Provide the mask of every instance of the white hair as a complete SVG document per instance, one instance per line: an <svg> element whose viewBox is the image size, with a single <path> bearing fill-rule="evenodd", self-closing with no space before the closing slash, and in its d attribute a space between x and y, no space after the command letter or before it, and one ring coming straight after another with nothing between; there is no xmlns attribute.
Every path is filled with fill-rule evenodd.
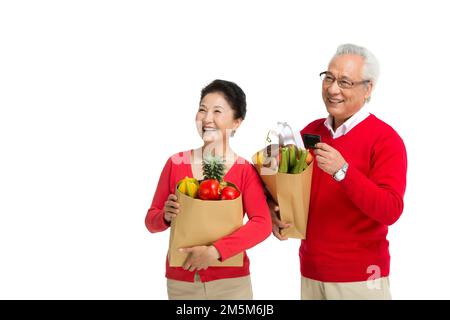
<svg viewBox="0 0 450 320"><path fill-rule="evenodd" d="M332 60L336 57L342 55L351 54L361 56L364 60L364 64L362 78L365 80L370 80L372 84L372 90L373 90L378 80L379 75L380 71L379 63L377 59L372 52L367 49L363 47L352 44L343 44L338 47L336 52L332 59ZM370 96L367 101L367 103L370 99Z"/></svg>

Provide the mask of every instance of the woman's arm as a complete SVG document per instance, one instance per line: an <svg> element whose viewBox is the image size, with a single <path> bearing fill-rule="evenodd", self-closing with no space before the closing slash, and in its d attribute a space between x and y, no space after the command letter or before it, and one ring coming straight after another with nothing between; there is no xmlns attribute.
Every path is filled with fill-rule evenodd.
<svg viewBox="0 0 450 320"><path fill-rule="evenodd" d="M145 224L148 230L153 233L158 232L164 231L170 226L170 222L169 222L164 219L164 209L166 201L170 194L170 179L172 167L172 161L170 157L166 163L161 173L160 177L153 199L151 206L148 211L145 220Z"/></svg>

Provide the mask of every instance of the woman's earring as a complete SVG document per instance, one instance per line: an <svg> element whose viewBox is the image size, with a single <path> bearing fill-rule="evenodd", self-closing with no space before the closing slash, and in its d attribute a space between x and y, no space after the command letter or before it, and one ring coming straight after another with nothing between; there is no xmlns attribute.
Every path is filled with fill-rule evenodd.
<svg viewBox="0 0 450 320"><path fill-rule="evenodd" d="M234 130L232 130L231 135L231 137L234 137L236 131Z"/></svg>

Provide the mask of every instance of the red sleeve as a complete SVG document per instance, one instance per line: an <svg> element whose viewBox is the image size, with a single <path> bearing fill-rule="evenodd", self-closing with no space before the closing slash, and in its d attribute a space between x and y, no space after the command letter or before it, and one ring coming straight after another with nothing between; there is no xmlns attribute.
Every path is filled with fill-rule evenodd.
<svg viewBox="0 0 450 320"><path fill-rule="evenodd" d="M219 252L221 256L220 260L222 261L256 245L264 240L271 234L272 226L269 209L267 205L262 183L255 169L249 164L250 167L245 178L245 182L241 191L242 195L244 212L246 212L249 219L247 223L233 233L217 241L213 244Z"/></svg>
<svg viewBox="0 0 450 320"><path fill-rule="evenodd" d="M164 216L164 205L170 193L170 181L172 166L172 161L170 157L166 163L161 173L160 177L153 199L150 209L148 211L145 219L145 223L148 230L153 233L156 232L160 232L166 230L170 225L165 221Z"/></svg>
<svg viewBox="0 0 450 320"><path fill-rule="evenodd" d="M397 221L403 210L403 198L406 187L407 161L406 149L402 140L394 131L390 135L386 135L377 142L372 150L369 177L366 176L350 164L345 178L340 184L354 204L366 215L383 224L390 225Z"/></svg>

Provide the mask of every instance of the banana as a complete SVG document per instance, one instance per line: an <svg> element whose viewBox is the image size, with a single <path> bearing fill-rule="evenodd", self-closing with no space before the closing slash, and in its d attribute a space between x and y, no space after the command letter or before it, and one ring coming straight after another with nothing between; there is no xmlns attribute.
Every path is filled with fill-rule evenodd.
<svg viewBox="0 0 450 320"><path fill-rule="evenodd" d="M258 151L256 157L256 163L258 166L262 166L264 163L264 155L263 151Z"/></svg>

